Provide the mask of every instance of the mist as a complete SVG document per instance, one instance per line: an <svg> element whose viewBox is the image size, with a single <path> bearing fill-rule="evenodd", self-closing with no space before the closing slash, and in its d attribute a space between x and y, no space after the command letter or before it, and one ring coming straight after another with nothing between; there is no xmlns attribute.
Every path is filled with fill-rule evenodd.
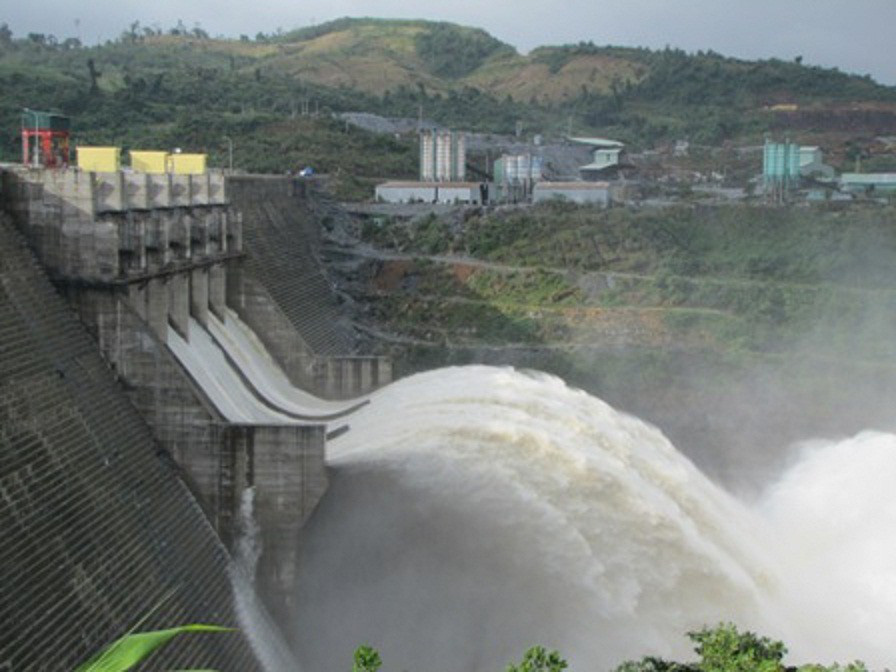
<svg viewBox="0 0 896 672"><path fill-rule="evenodd" d="M301 615L293 633L305 669L338 669L348 666L353 648L365 642L379 648L389 669L498 670L536 642L560 649L574 669L610 669L624 660L649 655L689 658L688 631L725 620L787 641L795 662L863 659L878 666L888 662L888 623L896 602L887 569L896 558L890 530L896 498L875 487L869 497L858 492L868 474L896 474L896 436L875 433L811 448L750 507L713 484L656 429L551 376L479 366L444 369L407 378L380 391L352 425L357 429L332 444L333 485L303 535L302 572L297 585ZM825 528L826 507L836 507L849 497L857 504L841 526ZM855 456L845 492L837 499L824 496L844 485L843 454ZM857 589L855 567L873 569L867 581L886 590ZM820 605L818 584L834 581L821 596L836 595L836 601ZM876 551L857 560L840 545Z"/></svg>

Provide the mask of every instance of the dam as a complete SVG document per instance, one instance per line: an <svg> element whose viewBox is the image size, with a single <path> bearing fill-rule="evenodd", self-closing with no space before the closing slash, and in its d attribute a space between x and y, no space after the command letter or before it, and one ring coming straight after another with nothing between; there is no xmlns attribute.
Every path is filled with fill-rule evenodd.
<svg viewBox="0 0 896 672"><path fill-rule="evenodd" d="M392 379L388 359L356 354L350 331L340 323L332 293L311 247L313 226L303 205L307 183L281 178L223 176L215 172L193 175L34 169L10 166L2 171L3 349L3 529L17 530L3 565L5 586L18 586L21 599L6 601L4 623L30 623L32 614L48 614L39 623L16 629L0 650L0 666L9 669L59 669L73 666L133 627L144 614L153 613L150 624L173 625L187 620L237 626L228 565L241 533L240 507L250 491L261 550L252 580L274 622L292 618L299 532L328 486L324 459L327 437L349 430L351 413L368 403L367 395ZM225 647L208 635L172 645L165 664L204 666L220 661L221 669L255 669L251 641L236 633ZM54 652L34 644L60 626L78 642ZM51 574L28 570L32 562Z"/></svg>
<svg viewBox="0 0 896 672"><path fill-rule="evenodd" d="M366 640L380 648L390 668L466 670L497 669L534 642L560 648L575 669L610 669L627 657L689 655L684 632L726 619L788 642L796 662L865 659L875 666L891 665L890 627L895 614L896 508L889 483L896 470L896 436L871 432L807 448L757 502L743 503L713 484L656 429L551 376L507 368L458 366L393 381L390 361L359 353L314 251L319 225L308 208L313 182L278 177L205 175L195 178L9 169L3 171L0 223L0 496L4 543L0 571L14 598L4 600L0 669L69 669L141 621L147 629L196 621L236 626L237 632L178 639L155 659L167 668L210 667L223 670L348 669L351 649ZM250 615L234 567L247 542L263 607ZM257 633L281 630L299 660L277 663Z"/></svg>

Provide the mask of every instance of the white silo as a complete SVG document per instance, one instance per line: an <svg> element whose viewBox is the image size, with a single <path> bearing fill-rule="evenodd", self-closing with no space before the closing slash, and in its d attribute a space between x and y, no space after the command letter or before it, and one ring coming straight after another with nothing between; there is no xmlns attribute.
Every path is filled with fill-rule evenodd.
<svg viewBox="0 0 896 672"><path fill-rule="evenodd" d="M435 152L436 137L434 131L423 131L420 136L420 180L426 182L435 181Z"/></svg>

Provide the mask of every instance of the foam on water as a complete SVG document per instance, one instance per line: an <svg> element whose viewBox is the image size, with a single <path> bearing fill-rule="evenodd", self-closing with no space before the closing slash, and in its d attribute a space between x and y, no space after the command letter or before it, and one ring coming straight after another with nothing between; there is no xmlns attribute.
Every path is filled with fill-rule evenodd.
<svg viewBox="0 0 896 672"><path fill-rule="evenodd" d="M647 654L690 657L686 631L724 620L785 640L798 660L864 659L877 666L894 662L887 649L896 600L896 498L888 487L896 473L896 437L869 433L839 444L813 446L756 507L748 508L712 483L656 429L549 375L475 366L433 371L404 379L376 393L372 404L352 418L353 431L329 445L329 460L334 469L333 487L306 532L299 585L302 613L296 632L307 669L344 668L353 647L366 641L380 648L390 668L456 670L498 669L536 641L560 648L576 669L608 669L622 660Z"/></svg>

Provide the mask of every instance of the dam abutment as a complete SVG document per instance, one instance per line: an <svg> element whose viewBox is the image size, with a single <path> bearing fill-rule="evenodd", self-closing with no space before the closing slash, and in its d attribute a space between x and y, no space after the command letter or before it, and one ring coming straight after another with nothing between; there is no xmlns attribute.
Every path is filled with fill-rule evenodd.
<svg viewBox="0 0 896 672"><path fill-rule="evenodd" d="M325 445L327 427L322 421L238 422L227 418L203 386L170 351L170 340L191 341L191 330L208 328L211 315L224 323L233 309L255 332L295 386L330 399L350 399L391 381L389 360L355 355L343 331L323 349L321 343L333 321L327 284L318 266L311 275L274 269L274 277L260 277L244 249L243 221L249 215L256 237L279 216L276 211L246 212L228 202L226 182L221 174L194 176L15 169L2 172L3 206L40 261L50 279L91 334L124 393L151 430L154 441L173 461L221 540L233 551L241 533L240 510L243 493L253 489L261 552L257 566L257 586L269 609L282 619L291 614L299 531L326 490ZM301 295L313 311L301 321L311 338L298 329L282 296ZM288 179L274 189L293 189ZM302 236L303 230L290 230L285 235Z"/></svg>

